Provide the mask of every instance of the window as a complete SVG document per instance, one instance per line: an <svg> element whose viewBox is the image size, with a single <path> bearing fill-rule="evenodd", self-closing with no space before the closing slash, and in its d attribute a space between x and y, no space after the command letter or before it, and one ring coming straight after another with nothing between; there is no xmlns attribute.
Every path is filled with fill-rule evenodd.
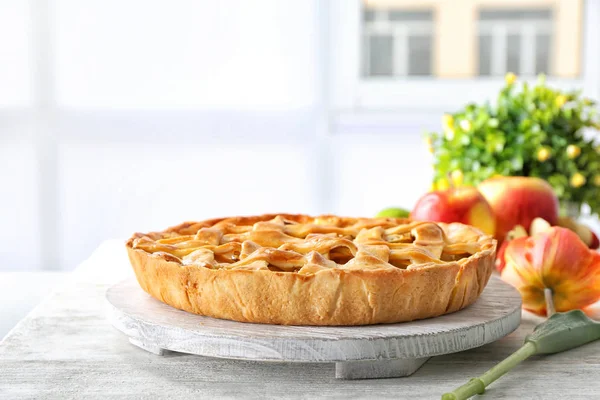
<svg viewBox="0 0 600 400"><path fill-rule="evenodd" d="M112 0L87 2L71 1L57 1L52 13L56 52L53 56L56 79L56 98L59 106L68 108L139 109L201 109L210 108L268 110L277 106L280 110L310 107L314 98L313 37L317 27L312 18L314 3L299 1L285 2L270 0L216 2L212 5L192 0L170 2L135 0L123 1ZM308 21L302 31L296 28L297 21ZM136 28L132 30L132 19Z"/></svg>
<svg viewBox="0 0 600 400"><path fill-rule="evenodd" d="M420 0L329 0L330 41L328 46L331 102L339 122L333 124L342 130L375 129L398 131L398 126L420 127L420 131L437 127L440 113L452 111L470 102L479 102L492 99L503 84L505 72L514 72L523 80L533 82L539 73L545 73L549 84L567 90L583 87L584 95L595 98L600 96L600 55L595 47L600 36L600 0Z"/></svg>
<svg viewBox="0 0 600 400"><path fill-rule="evenodd" d="M508 71L524 76L532 76L540 73L551 74L551 56L553 29L553 18L551 9L544 10L480 10L479 15L478 29L479 37L478 55L480 76L504 76Z"/></svg>
<svg viewBox="0 0 600 400"><path fill-rule="evenodd" d="M72 268L108 237L123 237L134 230L152 230L186 217L202 219L213 215L258 214L272 209L322 213L332 197L322 167L326 152L315 154L317 135L326 129L316 105L320 95L317 45L326 41L318 21L320 1L234 0L223 2L184 0L173 2L134 0L54 1L0 0L0 182L0 219L5 233L0 233L0 269ZM250 194L243 204L224 194L234 180L236 190ZM198 167L219 164L219 173L199 177ZM170 193L178 193L186 186L185 200L174 207ZM153 168L152 175L142 172L157 162L174 168ZM264 190L268 182L279 181L278 191ZM209 187L213 195L193 194L201 187ZM82 221L95 228L82 237ZM302 187L301 193L288 195L297 185ZM147 207L131 206L143 198ZM202 185L188 184L201 179ZM277 164L277 171L267 170Z"/></svg>
<svg viewBox="0 0 600 400"><path fill-rule="evenodd" d="M32 55L28 47L31 40L31 25L30 16L32 3L24 1L0 1L0 57L0 109L7 107L12 109L30 106L32 102L32 86L30 80L33 73L32 66ZM7 134L3 126L3 135Z"/></svg>
<svg viewBox="0 0 600 400"><path fill-rule="evenodd" d="M367 77L382 76L395 76L400 77L422 75L427 76L432 74L433 31L434 23L431 11L415 11L376 9L365 8L363 12L363 76Z"/></svg>

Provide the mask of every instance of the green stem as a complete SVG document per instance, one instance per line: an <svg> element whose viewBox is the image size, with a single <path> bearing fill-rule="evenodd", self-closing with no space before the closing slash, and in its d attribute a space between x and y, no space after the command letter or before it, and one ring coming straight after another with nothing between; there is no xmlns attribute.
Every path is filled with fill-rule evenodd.
<svg viewBox="0 0 600 400"><path fill-rule="evenodd" d="M477 394L483 394L486 387L527 358L536 353L536 347L534 343L530 342L526 342L521 348L498 364L479 377L472 379L464 385L454 390L453 392L447 393L442 396L442 400L465 400Z"/></svg>
<svg viewBox="0 0 600 400"><path fill-rule="evenodd" d="M552 289L548 288L545 288L544 291L547 313L547 318L549 318L554 314L556 313L554 304L553 299L553 294Z"/></svg>

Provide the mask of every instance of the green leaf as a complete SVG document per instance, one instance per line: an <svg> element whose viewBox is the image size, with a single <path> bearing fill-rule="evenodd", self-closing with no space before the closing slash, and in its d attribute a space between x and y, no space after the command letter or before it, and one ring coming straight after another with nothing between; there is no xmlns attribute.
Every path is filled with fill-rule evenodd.
<svg viewBox="0 0 600 400"><path fill-rule="evenodd" d="M525 338L525 344L514 353L479 377L471 379L468 383L442 396L442 400L462 400L485 392L485 388L526 359L535 354L552 354L569 350L593 341L600 339L600 324L590 319L580 310L573 310L565 313L556 313L543 323L537 326L532 333Z"/></svg>
<svg viewBox="0 0 600 400"><path fill-rule="evenodd" d="M511 161L511 166L513 170L521 170L523 167L523 158L520 156L515 156Z"/></svg>
<svg viewBox="0 0 600 400"><path fill-rule="evenodd" d="M535 328L533 333L527 336L525 341L535 344L536 350L536 354L552 354L568 350L596 340L600 338L600 324L590 319L580 310L574 310L564 313L556 313L543 323Z"/></svg>

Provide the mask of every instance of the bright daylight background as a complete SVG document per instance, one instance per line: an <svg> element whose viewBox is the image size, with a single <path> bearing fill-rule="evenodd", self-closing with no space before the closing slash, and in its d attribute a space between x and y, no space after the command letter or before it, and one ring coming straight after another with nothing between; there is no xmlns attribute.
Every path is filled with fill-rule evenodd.
<svg viewBox="0 0 600 400"><path fill-rule="evenodd" d="M588 96L600 97L600 5L598 0L329 0L177 0L173 1L111 0L0 0L0 261L1 270L72 269L107 238L127 238L132 232L160 229L189 219L280 211L304 213L332 213L370 216L389 204L409 207L429 187L431 174L429 154L422 142L422 132L439 128L442 112L455 110L468 101L488 99L499 89L508 70L530 80L539 72L547 73L551 85L583 88Z"/></svg>

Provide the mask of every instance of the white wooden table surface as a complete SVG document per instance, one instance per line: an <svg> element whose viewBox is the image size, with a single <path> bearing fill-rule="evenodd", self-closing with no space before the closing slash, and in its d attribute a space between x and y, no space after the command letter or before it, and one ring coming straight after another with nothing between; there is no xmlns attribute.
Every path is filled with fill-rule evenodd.
<svg viewBox="0 0 600 400"><path fill-rule="evenodd" d="M0 341L17 322L23 318L38 304L46 297L50 294L52 290L64 280L67 274L66 272L41 272L43 271L31 272L0 272Z"/></svg>
<svg viewBox="0 0 600 400"><path fill-rule="evenodd" d="M234 361L187 355L158 357L131 345L125 336L112 327L105 318L105 291L111 285L131 275L122 243L106 242L69 277L69 282L47 299L13 329L0 345L0 399L79 398L163 398L167 399L194 398L386 398L433 399L483 372L518 348L525 337L540 320L525 314L521 328L505 338L477 349L433 358L411 377L374 380L343 381L334 379L334 364L274 363ZM480 398L493 399L568 399L600 398L600 341L562 354L530 359L496 383Z"/></svg>

